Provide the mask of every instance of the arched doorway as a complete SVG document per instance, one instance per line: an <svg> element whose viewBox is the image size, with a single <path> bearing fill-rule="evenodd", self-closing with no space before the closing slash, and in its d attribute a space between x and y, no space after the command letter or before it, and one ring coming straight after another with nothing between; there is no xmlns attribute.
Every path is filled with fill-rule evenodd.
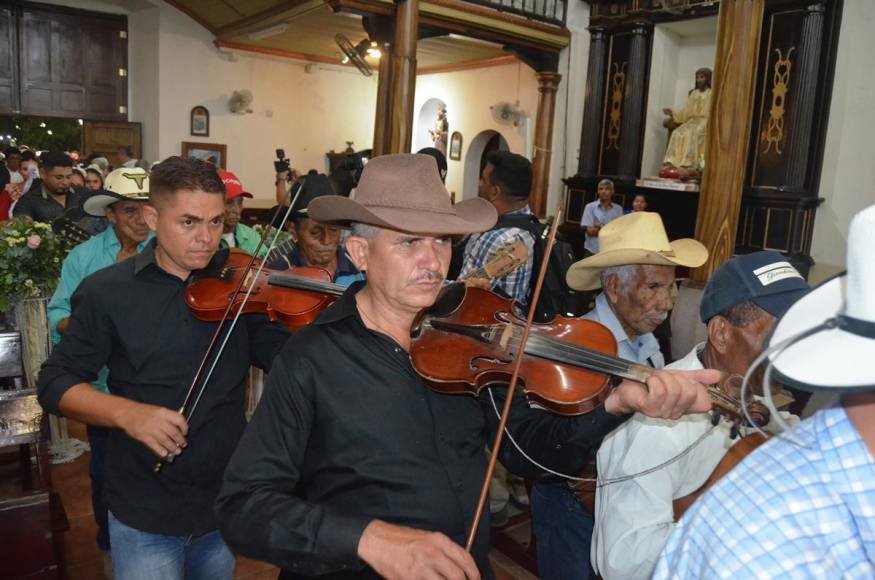
<svg viewBox="0 0 875 580"><path fill-rule="evenodd" d="M446 156L446 144L448 139L449 131L448 122L445 122L443 126L446 134L443 136L442 147L437 145L430 132L436 130L439 109L446 111L446 103L440 99L436 98L429 98L423 105L418 114L415 131L412 142L412 152L416 152L426 147L438 147Z"/></svg>
<svg viewBox="0 0 875 580"><path fill-rule="evenodd" d="M508 141L499 133L493 130L486 130L475 136L468 147L465 157L465 172L463 194L463 199L469 199L477 196L479 179L482 170L485 166L488 153L492 151L509 151Z"/></svg>

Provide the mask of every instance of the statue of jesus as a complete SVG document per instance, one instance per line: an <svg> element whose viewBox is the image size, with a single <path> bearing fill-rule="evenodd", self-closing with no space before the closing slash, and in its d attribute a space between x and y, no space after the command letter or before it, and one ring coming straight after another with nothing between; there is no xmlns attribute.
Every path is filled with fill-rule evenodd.
<svg viewBox="0 0 875 580"><path fill-rule="evenodd" d="M428 130L434 143L434 147L446 155L446 149L448 129L447 110L445 105L439 105L437 112L437 117L433 128Z"/></svg>
<svg viewBox="0 0 875 580"><path fill-rule="evenodd" d="M699 68L695 74L695 88L690 91L686 104L681 110L677 111L667 108L662 111L668 116L664 125L673 129L665 154L663 170L669 168L696 169L700 155L704 154L706 143L712 90L711 89L712 71L708 68Z"/></svg>

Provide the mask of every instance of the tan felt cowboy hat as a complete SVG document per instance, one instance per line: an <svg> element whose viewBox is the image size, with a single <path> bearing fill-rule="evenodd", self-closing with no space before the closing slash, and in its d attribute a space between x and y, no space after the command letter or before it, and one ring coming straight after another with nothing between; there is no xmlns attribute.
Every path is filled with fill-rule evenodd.
<svg viewBox="0 0 875 580"><path fill-rule="evenodd" d="M149 199L149 175L143 168L119 168L108 174L104 183L104 189L97 192L84 201L83 210L88 214L101 217L105 215L105 209L116 202L124 200L135 201L144 201Z"/></svg>
<svg viewBox="0 0 875 580"><path fill-rule="evenodd" d="M634 212L611 221L600 230L598 238L599 246L598 253L575 263L567 270L566 281L570 287L577 290L592 290L600 287L600 273L605 269L617 266L638 264L695 267L701 266L707 259L708 251L701 243L693 239L682 239L669 242L660 214L653 212Z"/></svg>
<svg viewBox="0 0 875 580"><path fill-rule="evenodd" d="M312 200L308 207L309 217L317 222L346 224L357 222L417 234L461 234L485 231L493 227L497 220L497 212L492 204L480 198L464 201L453 205L438 173L437 164L432 156L418 154L381 155L369 161L364 169L352 199L340 196L324 196Z"/></svg>

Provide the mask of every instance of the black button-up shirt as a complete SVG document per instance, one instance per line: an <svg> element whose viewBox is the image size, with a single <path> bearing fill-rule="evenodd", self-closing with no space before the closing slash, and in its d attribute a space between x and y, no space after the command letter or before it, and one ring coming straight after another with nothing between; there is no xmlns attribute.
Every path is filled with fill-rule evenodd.
<svg viewBox="0 0 875 580"><path fill-rule="evenodd" d="M160 269L155 261L155 241L138 255L86 277L72 297L72 313L67 331L43 366L38 385L40 402L48 410L58 415L60 398L75 384L93 381L104 364L109 370L107 385L112 394L141 402L178 410L217 325L195 319L184 300L184 282ZM216 529L213 505L221 484L223 470L244 429L244 382L251 363L267 370L289 333L279 324L270 323L264 314L242 315L190 421L187 448L158 474L152 472L157 459L145 446L118 429L110 432L106 463L105 499L110 510L122 523L150 533L173 535L201 534ZM228 253L219 252L210 267L223 263Z"/></svg>
<svg viewBox="0 0 875 580"><path fill-rule="evenodd" d="M34 181L30 189L18 201L13 209L13 217L27 216L35 221L49 223L63 215L66 210L78 208L84 203L84 199L88 197L89 193L82 189L75 189L67 193L64 206L57 202L45 189L41 182Z"/></svg>
<svg viewBox="0 0 875 580"><path fill-rule="evenodd" d="M356 283L312 324L292 337L277 357L262 399L227 469L217 506L220 528L227 543L244 554L281 565L286 579L302 575L329 575L333 578L355 578L375 576L357 557L358 542L367 524L374 519L425 530L440 531L464 546L486 469L485 447L497 429L498 419L488 396L441 395L427 387L412 368L407 352L385 335L365 328L353 296L364 284ZM591 447L598 445L602 437L623 421L600 408L589 414L569 419L531 408L518 396L511 414L508 428L525 451L546 466L578 473ZM489 533L488 516L483 518L472 553L484 576L491 577L488 561ZM509 470L528 476L539 472L506 444L499 458ZM496 389L494 398L501 408L504 389Z"/></svg>

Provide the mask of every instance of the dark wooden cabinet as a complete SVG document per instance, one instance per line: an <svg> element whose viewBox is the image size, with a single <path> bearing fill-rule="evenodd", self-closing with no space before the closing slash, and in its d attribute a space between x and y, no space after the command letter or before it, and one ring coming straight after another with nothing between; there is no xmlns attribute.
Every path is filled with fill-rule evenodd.
<svg viewBox="0 0 875 580"><path fill-rule="evenodd" d="M122 121L127 119L127 17L31 3L13 3L0 6L0 113L9 113L99 120Z"/></svg>

